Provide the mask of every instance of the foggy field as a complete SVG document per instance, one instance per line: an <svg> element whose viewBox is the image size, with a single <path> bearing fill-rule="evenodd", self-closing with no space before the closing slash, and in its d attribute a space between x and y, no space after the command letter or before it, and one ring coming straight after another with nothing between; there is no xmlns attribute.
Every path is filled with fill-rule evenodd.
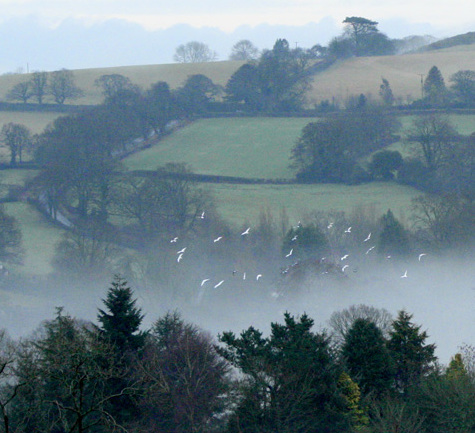
<svg viewBox="0 0 475 433"><path fill-rule="evenodd" d="M22 124L29 128L32 133L41 133L48 124L55 120L58 116L64 115L64 113L44 112L33 112L11 111L0 111L0 130L3 126L3 125L11 122L14 123Z"/></svg>
<svg viewBox="0 0 475 433"><path fill-rule="evenodd" d="M297 185L244 185L222 184L206 184L203 188L209 188L216 199L218 212L228 221L237 225L243 224L247 221L255 224L261 211L269 209L276 220L284 208L290 219L290 223L294 224L308 213L316 210L325 212L333 210L344 211L348 214L357 207L372 208L378 213L377 218L390 208L398 218L406 219L410 214L411 199L421 194L413 188L391 183L373 183L351 186L335 184Z"/></svg>
<svg viewBox="0 0 475 433"><path fill-rule="evenodd" d="M21 202L5 203L4 205L6 212L16 218L22 232L22 238L23 248L25 252L23 263L16 268L21 274L32 275L45 275L52 271L51 260L53 257L55 244L60 240L62 230L45 219L45 217L32 206L26 203Z"/></svg>
<svg viewBox="0 0 475 433"><path fill-rule="evenodd" d="M38 170L12 169L6 169L0 171L0 196L1 198L5 197L8 193L9 187L14 186L23 187L26 182L34 177L38 174Z"/></svg>
<svg viewBox="0 0 475 433"><path fill-rule="evenodd" d="M259 117L249 118L201 119L175 132L152 147L129 157L124 160L125 166L130 169L154 170L160 165L170 162L185 162L189 164L194 172L200 174L235 176L250 178L292 178L294 173L288 168L290 152L300 134L303 127L314 119L304 118L270 118Z"/></svg>

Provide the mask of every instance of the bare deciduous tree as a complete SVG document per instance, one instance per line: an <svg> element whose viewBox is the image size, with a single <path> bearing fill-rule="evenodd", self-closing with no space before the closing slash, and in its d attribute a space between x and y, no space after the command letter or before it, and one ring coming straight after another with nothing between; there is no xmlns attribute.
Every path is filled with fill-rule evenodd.
<svg viewBox="0 0 475 433"><path fill-rule="evenodd" d="M180 63L189 63L208 62L213 61L217 59L217 53L210 49L208 45L201 42L196 41L192 41L185 44L182 44L177 47L175 53L173 57L174 61Z"/></svg>

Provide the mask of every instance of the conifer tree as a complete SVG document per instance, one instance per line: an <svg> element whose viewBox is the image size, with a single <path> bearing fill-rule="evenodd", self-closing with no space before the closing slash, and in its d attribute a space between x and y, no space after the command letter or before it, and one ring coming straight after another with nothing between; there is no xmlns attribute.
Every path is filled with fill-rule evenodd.
<svg viewBox="0 0 475 433"><path fill-rule="evenodd" d="M395 365L395 378L396 386L400 392L406 392L411 385L416 385L423 376L429 373L433 370L436 357L434 356L435 344L426 344L425 342L428 336L425 331L421 332L421 327L414 324L411 320L413 316L402 309L399 313L397 318L393 323L393 329L390 333L390 338L388 342L388 346Z"/></svg>
<svg viewBox="0 0 475 433"><path fill-rule="evenodd" d="M447 100L448 92L441 72L437 66L433 66L429 71L427 76L423 84L424 98L428 101L430 105L435 106L439 106L443 105Z"/></svg>
<svg viewBox="0 0 475 433"><path fill-rule="evenodd" d="M403 226L395 217L392 211L389 208L387 212L381 219L382 230L379 237L378 244L378 250L380 254L388 254L401 256L409 253L410 249L409 240L406 231Z"/></svg>
<svg viewBox="0 0 475 433"><path fill-rule="evenodd" d="M102 325L99 329L101 335L115 345L119 353L134 352L143 347L145 338L145 333L138 330L144 317L140 308L136 307L136 300L132 298L133 293L126 280L116 274L107 293L107 297L103 301L107 311L99 309L98 320Z"/></svg>
<svg viewBox="0 0 475 433"><path fill-rule="evenodd" d="M389 390L392 384L393 370L392 360L382 333L380 329L372 322L366 319L355 319L355 321L345 337L345 341L342 348L342 355L348 371L351 377L355 379L364 395L372 393L379 395L383 394Z"/></svg>

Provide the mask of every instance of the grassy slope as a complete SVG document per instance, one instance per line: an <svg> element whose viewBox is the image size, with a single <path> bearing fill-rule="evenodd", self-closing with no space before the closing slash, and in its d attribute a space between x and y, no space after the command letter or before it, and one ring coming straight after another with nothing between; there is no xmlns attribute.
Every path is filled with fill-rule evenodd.
<svg viewBox="0 0 475 433"><path fill-rule="evenodd" d="M221 118L219 119L203 119L181 129L149 149L131 156L124 160L125 166L132 170L140 169L153 170L159 166L169 162L186 162L197 174L208 174L245 177L249 178L292 179L295 173L288 167L291 150L305 125L315 119L305 118ZM450 118L460 133L468 135L475 131L475 116L465 115L451 115ZM404 131L412 126L412 116L401 117L403 129L400 136L406 135ZM407 154L408 148L401 142L392 144L391 148Z"/></svg>
<svg viewBox="0 0 475 433"><path fill-rule="evenodd" d="M302 129L311 120L303 118L225 118L223 119L206 119L200 120L176 132L151 148L127 158L124 162L129 169L154 169L158 166L168 162L185 162L190 164L195 173L246 177L251 178L290 178L294 175L288 167L289 163L290 150L293 146Z"/></svg>
<svg viewBox="0 0 475 433"><path fill-rule="evenodd" d="M331 100L334 96L337 100L344 101L351 95L368 94L377 100L382 77L386 78L389 82L396 98L402 98L403 102L420 98L421 92L421 74L426 75L432 66L437 66L445 79L447 85L450 85L449 79L451 75L459 70L475 70L475 44L422 53L388 56L353 58L338 62L314 77L312 88L308 95L309 101L318 102L326 99Z"/></svg>
<svg viewBox="0 0 475 433"><path fill-rule="evenodd" d="M99 88L94 85L94 81L102 75L109 74L120 74L130 78L132 82L145 89L151 86L150 85L159 81L165 81L173 88L179 87L184 83L188 76L195 74L203 74L212 79L214 83L224 86L229 78L244 62L223 61L221 62L193 63L187 64L174 64L130 66L103 68L97 68L74 70L74 74L77 86L85 91L84 97L73 102L79 104L95 104L100 103L103 99ZM0 100L4 100L6 94L16 83L30 80L29 74L9 75L0 76Z"/></svg>

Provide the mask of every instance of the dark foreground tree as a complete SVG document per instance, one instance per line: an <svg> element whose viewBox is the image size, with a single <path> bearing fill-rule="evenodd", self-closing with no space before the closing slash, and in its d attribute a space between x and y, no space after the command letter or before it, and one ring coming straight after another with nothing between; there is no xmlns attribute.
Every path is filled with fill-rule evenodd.
<svg viewBox="0 0 475 433"><path fill-rule="evenodd" d="M56 318L45 323L39 340L26 341L18 363L17 378L26 384L19 391L14 408L15 428L22 431L78 433L96 432L98 428L120 428L114 416L107 410L111 401L133 391L131 388L123 388L111 392L110 382L122 378L125 371L115 366L114 349L95 333L79 324L69 316L63 314L59 308Z"/></svg>
<svg viewBox="0 0 475 433"><path fill-rule="evenodd" d="M417 326L411 320L413 316L402 310L392 325L393 329L390 333L390 337L388 341L388 345L395 368L395 384L398 391L405 393L412 387L416 387L423 378L436 368L434 364L437 358L434 356L435 344L426 344L426 340L428 336L425 331L420 331L421 326Z"/></svg>
<svg viewBox="0 0 475 433"><path fill-rule="evenodd" d="M393 378L393 367L392 360L381 331L374 323L366 319L356 319L346 335L345 339L341 352L344 362L349 374L359 385L364 395L373 395L380 396L388 392L392 386Z"/></svg>
<svg viewBox="0 0 475 433"><path fill-rule="evenodd" d="M329 347L329 340L325 335L312 332L313 320L304 315L297 319L286 313L284 324L272 323L270 337L264 338L261 332L251 327L241 333L238 338L233 332L225 332L218 338L225 346L218 351L245 376L241 386L241 396L238 404L232 415L229 428L229 432L313 432L317 431L336 432L348 427L349 422L347 402L337 385L341 373Z"/></svg>
<svg viewBox="0 0 475 433"><path fill-rule="evenodd" d="M197 327L184 321L177 312L166 314L154 323L148 337L137 373L144 391L139 402L139 407L142 414L140 418L141 431L162 433L169 432L211 432L224 421L225 410L227 409L226 396L229 390L229 365L217 354L211 337Z"/></svg>
<svg viewBox="0 0 475 433"><path fill-rule="evenodd" d="M105 298L103 302L105 306L105 310L99 308L98 320L101 324L99 328L101 336L115 347L120 354L131 352L135 352L142 348L145 342L145 334L139 330L144 316L140 308L136 307L136 299L133 299L133 293L126 280L116 274L113 280Z"/></svg>

